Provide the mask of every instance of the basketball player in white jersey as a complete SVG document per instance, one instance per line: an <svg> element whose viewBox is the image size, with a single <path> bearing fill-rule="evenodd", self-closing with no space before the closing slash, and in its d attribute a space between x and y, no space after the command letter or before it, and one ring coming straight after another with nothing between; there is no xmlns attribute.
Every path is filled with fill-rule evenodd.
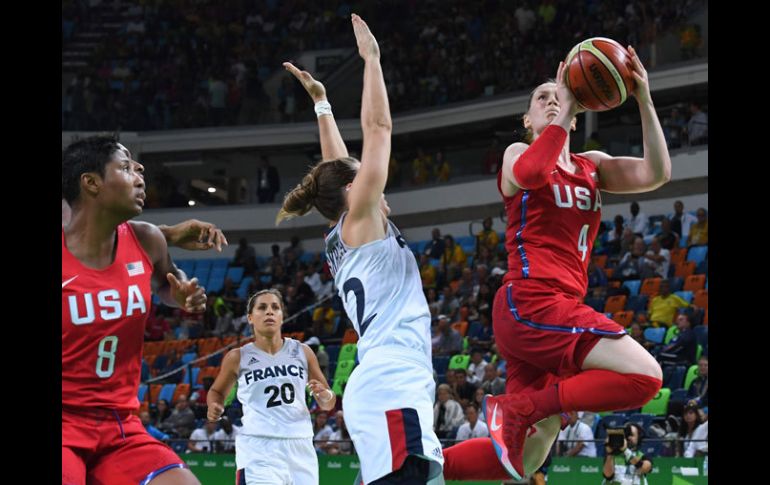
<svg viewBox="0 0 770 485"><path fill-rule="evenodd" d="M207 418L211 421L219 420L224 410L223 401L237 380L237 396L243 407L243 425L236 438L237 485L317 485L319 481L317 455L312 441L313 433L311 419L305 400L305 387L309 387L320 407L325 410L334 409L336 397L329 387L314 353L308 346L290 338L282 338L281 333L285 309L281 294L277 289L257 291L248 301L247 310L248 319L253 327L254 341L230 352L224 357L221 370L207 395Z"/></svg>
<svg viewBox="0 0 770 485"><path fill-rule="evenodd" d="M359 336L358 347L359 364L350 377L343 398L345 420L361 464L360 477L356 483L383 485L389 484L424 485L430 481L443 482L441 474L443 459L440 443L432 428L435 385L432 377L430 316L415 258L397 229L387 218L390 211L383 194L387 178L392 126L377 42L364 21L353 13L352 21L360 55L365 62L361 114L363 141L361 162L349 156L335 123L322 85L289 63L283 65L300 80L316 103L323 158L285 198L276 221L303 214L315 207L330 223L331 229L325 239L327 259L345 309Z"/></svg>

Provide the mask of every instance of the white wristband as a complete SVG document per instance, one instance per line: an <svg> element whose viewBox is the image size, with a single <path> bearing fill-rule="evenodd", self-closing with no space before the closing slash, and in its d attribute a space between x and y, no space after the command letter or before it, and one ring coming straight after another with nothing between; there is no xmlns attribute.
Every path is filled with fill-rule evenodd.
<svg viewBox="0 0 770 485"><path fill-rule="evenodd" d="M317 117L324 115L332 115L331 104L326 100L322 100L315 103L314 107Z"/></svg>
<svg viewBox="0 0 770 485"><path fill-rule="evenodd" d="M631 460L632 457L633 459L634 453L628 448L626 448L625 452L624 450L624 455L626 459L627 460Z"/></svg>
<svg viewBox="0 0 770 485"><path fill-rule="evenodd" d="M328 393L330 397L323 402L328 402L332 400L335 396L335 395L332 390L327 388L324 392Z"/></svg>

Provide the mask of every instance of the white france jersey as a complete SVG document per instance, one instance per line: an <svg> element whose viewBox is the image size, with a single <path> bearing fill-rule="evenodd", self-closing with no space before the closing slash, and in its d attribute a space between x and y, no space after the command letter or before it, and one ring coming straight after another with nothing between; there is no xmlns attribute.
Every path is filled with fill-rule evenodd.
<svg viewBox="0 0 770 485"><path fill-rule="evenodd" d="M356 248L349 247L342 240L341 229L346 213L343 214L338 223L325 238L327 259L346 312L360 338L357 344L359 360L363 360L367 351L380 346L402 346L421 352L430 361L431 357L430 312L423 292L421 278L415 257L397 228L389 220L385 237Z"/></svg>
<svg viewBox="0 0 770 485"><path fill-rule="evenodd" d="M242 429L238 433L256 436L282 438L312 438L313 433L310 415L305 400L305 391L308 380L308 367L305 353L300 342L290 338L284 338L284 345L274 356L263 351L251 343L240 347L240 366L238 380L237 396L243 407Z"/></svg>

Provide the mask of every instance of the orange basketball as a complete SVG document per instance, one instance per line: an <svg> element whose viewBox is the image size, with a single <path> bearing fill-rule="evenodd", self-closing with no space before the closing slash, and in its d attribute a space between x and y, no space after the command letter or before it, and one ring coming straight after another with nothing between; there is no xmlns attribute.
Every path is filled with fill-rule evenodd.
<svg viewBox="0 0 770 485"><path fill-rule="evenodd" d="M567 72L567 84L581 106L590 111L605 111L621 105L631 93L635 87L631 58L627 50L614 40L606 38L596 37L581 42L573 47L566 58Z"/></svg>

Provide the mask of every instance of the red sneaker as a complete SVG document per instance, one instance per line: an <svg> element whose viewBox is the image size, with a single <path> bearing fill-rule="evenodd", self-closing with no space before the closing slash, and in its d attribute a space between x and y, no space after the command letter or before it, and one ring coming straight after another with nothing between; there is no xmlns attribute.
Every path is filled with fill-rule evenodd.
<svg viewBox="0 0 770 485"><path fill-rule="evenodd" d="M500 395L496 396L486 395L482 403L482 407L485 421L488 427L495 450L499 460L508 473L516 480L522 480L524 476L523 455L524 442L527 436L530 426L535 424L529 420L534 411L534 405L529 397L525 395Z"/></svg>

